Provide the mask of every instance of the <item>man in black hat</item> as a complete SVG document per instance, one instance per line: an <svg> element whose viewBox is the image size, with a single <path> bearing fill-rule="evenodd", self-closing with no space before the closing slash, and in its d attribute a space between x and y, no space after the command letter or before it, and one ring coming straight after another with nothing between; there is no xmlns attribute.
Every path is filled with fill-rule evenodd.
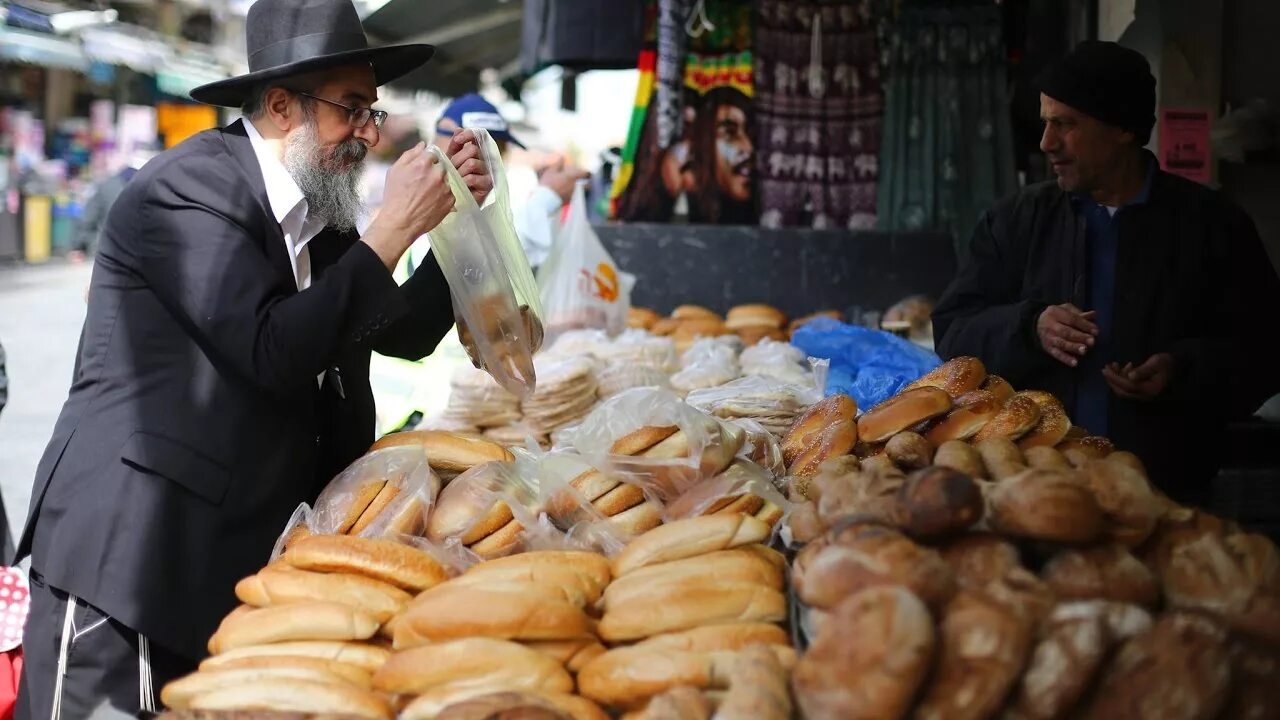
<svg viewBox="0 0 1280 720"><path fill-rule="evenodd" d="M351 0L257 0L246 22L250 74L197 88L191 95L201 102L242 108L245 119L198 135L149 162L122 191L103 228L73 384L35 479L30 516L18 553L32 557L30 610L18 718L85 717L104 703L131 714L156 709L159 687L195 667L219 621L235 606L234 584L263 565L297 504L313 500L328 479L367 449L374 436L374 408L367 375L371 351L415 359L429 353L454 322L449 289L435 260L429 256L409 282L397 287L390 272L413 239L434 228L454 207L443 171L421 144L403 154L392 168L381 212L362 237L354 233L360 165L387 114L373 109L378 87L429 60L431 46L368 47ZM454 134L447 153L479 200L492 185L470 132Z"/></svg>
<svg viewBox="0 0 1280 720"><path fill-rule="evenodd" d="M939 353L944 357L975 355L1018 388L1049 390L1064 402L1073 422L1141 456L1153 481L1177 501L1204 504L1219 460L1218 446L1227 420L1251 413L1277 389L1275 371L1264 371L1263 363L1275 362L1274 306L1280 296L1276 275L1250 218L1220 193L1160 170L1154 156L1144 149L1154 125L1155 82L1144 57L1115 43L1093 41L1084 43L1038 78L1044 131L1041 145L1058 179L1024 189L986 212L976 227L959 272L933 313Z"/></svg>

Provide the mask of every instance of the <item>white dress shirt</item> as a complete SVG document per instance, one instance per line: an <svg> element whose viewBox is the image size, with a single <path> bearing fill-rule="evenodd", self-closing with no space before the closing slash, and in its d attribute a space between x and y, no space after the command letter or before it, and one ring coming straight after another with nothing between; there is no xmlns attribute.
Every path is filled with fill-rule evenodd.
<svg viewBox="0 0 1280 720"><path fill-rule="evenodd" d="M298 290L306 289L311 283L311 266L307 244L324 229L324 222L308 216L308 204L301 190L289 172L268 146L252 122L245 118L243 123L261 169L271 210L282 230Z"/></svg>
<svg viewBox="0 0 1280 720"><path fill-rule="evenodd" d="M324 222L308 216L308 203L296 182L262 137L253 124L246 118L243 123L259 164L272 212L283 232L287 254L289 258L298 290L304 290L310 286L312 278L310 259L307 244L324 229ZM323 384L324 372L317 375L317 385Z"/></svg>

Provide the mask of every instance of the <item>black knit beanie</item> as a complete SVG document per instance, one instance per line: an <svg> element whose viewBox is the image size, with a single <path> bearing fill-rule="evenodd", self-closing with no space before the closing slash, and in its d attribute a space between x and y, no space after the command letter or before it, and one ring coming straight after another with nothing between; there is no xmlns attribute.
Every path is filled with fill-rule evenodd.
<svg viewBox="0 0 1280 720"><path fill-rule="evenodd" d="M1086 41L1081 43L1068 55L1045 69L1036 79L1036 87L1046 95L1106 123L1134 133L1138 145L1146 145L1155 123L1155 80L1143 54L1113 42Z"/></svg>

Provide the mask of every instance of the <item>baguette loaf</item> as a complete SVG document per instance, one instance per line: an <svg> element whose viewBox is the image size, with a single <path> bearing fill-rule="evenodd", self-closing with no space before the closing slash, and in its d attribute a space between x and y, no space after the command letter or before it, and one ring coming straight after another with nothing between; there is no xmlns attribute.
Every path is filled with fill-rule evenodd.
<svg viewBox="0 0 1280 720"><path fill-rule="evenodd" d="M351 684L364 689L370 689L372 685L371 671L355 665L322 658L301 655L253 656L232 657L232 653L206 658L199 666L200 671L210 671L240 669L300 668L327 672L336 675Z"/></svg>
<svg viewBox="0 0 1280 720"><path fill-rule="evenodd" d="M483 537L471 544L469 548L481 558L487 560L505 556L518 551L522 546L524 534L524 527L516 520L512 519L495 531Z"/></svg>
<svg viewBox="0 0 1280 720"><path fill-rule="evenodd" d="M551 641L535 641L522 643L527 647L551 657L562 665L572 673L578 672L585 663L596 656L606 651L606 648L593 638Z"/></svg>
<svg viewBox="0 0 1280 720"><path fill-rule="evenodd" d="M294 641L239 647L207 658L201 665L202 669L222 666L247 658L258 658L303 657L316 658L351 666L370 672L377 670L391 655L390 651L380 646L366 643L331 641Z"/></svg>
<svg viewBox="0 0 1280 720"><path fill-rule="evenodd" d="M1160 601L1160 587L1156 578L1147 567L1120 545L1102 545L1083 549L1071 549L1058 552L1043 568L1042 575L1045 581L1060 599L1084 600L1097 599L1127 603L1154 609Z"/></svg>
<svg viewBox="0 0 1280 720"><path fill-rule="evenodd" d="M374 693L345 685L286 678L264 678L210 691L196 696L190 703L191 708L197 710L243 710L247 709L329 715L342 714L375 720L393 720L395 713L384 698Z"/></svg>
<svg viewBox="0 0 1280 720"><path fill-rule="evenodd" d="M655 593L608 609L599 624L598 631L602 639L612 642L640 639L663 633L685 630L707 624L750 621L779 622L786 618L786 597L776 590L755 583L734 583L730 584L700 583L688 587L672 586L667 593Z"/></svg>
<svg viewBox="0 0 1280 720"><path fill-rule="evenodd" d="M763 541L770 536L770 526L752 516L722 514L685 519L663 525L648 532L632 541L612 561L613 576L619 578L629 572L645 566Z"/></svg>
<svg viewBox="0 0 1280 720"><path fill-rule="evenodd" d="M268 567L237 583L235 590L237 597L246 604L257 607L316 601L325 601L339 603L367 613L380 623L385 622L402 610L411 598L408 593L390 584L360 575L337 573L318 573L294 569L284 570Z"/></svg>
<svg viewBox="0 0 1280 720"><path fill-rule="evenodd" d="M655 650L670 650L684 652L738 651L755 644L790 647L790 639L785 630L774 624L758 622L745 622L703 626L680 632L656 635L637 643L634 647Z"/></svg>
<svg viewBox="0 0 1280 720"><path fill-rule="evenodd" d="M405 707L398 720L608 720L608 715L590 700L573 695L524 689L514 692L492 686L462 683L435 689L417 697Z"/></svg>
<svg viewBox="0 0 1280 720"><path fill-rule="evenodd" d="M375 690L393 694L419 694L436 687L458 682L499 684L509 689L533 688L557 692L572 692L573 680L563 666L552 657L514 642L480 637L473 637L425 645L396 652L384 666L374 674L373 683Z"/></svg>
<svg viewBox="0 0 1280 720"><path fill-rule="evenodd" d="M579 692L584 696L602 704L622 708L639 708L650 698L677 686L686 685L698 688L726 687L734 653L692 653L667 650L657 651L636 647L625 647L611 650L589 662L578 675Z"/></svg>
<svg viewBox="0 0 1280 720"><path fill-rule="evenodd" d="M444 431L428 430L416 430L392 433L384 436L372 445L369 451L398 446L421 446L427 456L429 465L434 469L445 471L462 472L481 464L496 461L510 461L515 458L510 452L498 444L479 439L465 437Z"/></svg>
<svg viewBox="0 0 1280 720"><path fill-rule="evenodd" d="M347 572L373 578L412 592L419 592L447 580L447 571L430 556L409 546L386 540L338 536L310 536L295 543L284 555L285 561L296 568L324 572Z"/></svg>
<svg viewBox="0 0 1280 720"><path fill-rule="evenodd" d="M300 640L329 640L344 641L369 639L377 630L380 624L372 616L343 604L320 602L309 602L258 609L226 618L208 642L210 654L217 654L236 648L271 643Z"/></svg>
<svg viewBox="0 0 1280 720"><path fill-rule="evenodd" d="M518 640L557 640L589 637L593 635L591 622L582 608L567 601L555 601L545 595L476 586L459 585L442 587L416 600L411 607L394 622L394 647L398 650L465 637L487 637Z"/></svg>
<svg viewBox="0 0 1280 720"><path fill-rule="evenodd" d="M653 501L647 501L641 504L610 517L609 522L615 527L633 538L655 528L662 524L662 507Z"/></svg>
<svg viewBox="0 0 1280 720"><path fill-rule="evenodd" d="M192 700L197 696L216 690L261 680L290 679L306 680L333 685L351 685L344 677L324 669L282 665L263 667L214 669L196 672L167 683L161 690L161 701L167 707L180 710L188 708Z"/></svg>
<svg viewBox="0 0 1280 720"><path fill-rule="evenodd" d="M604 604L606 608L629 602L648 595L668 593L668 586L700 581L713 582L750 582L781 590L783 586L783 569L766 556L746 549L751 545L642 568L615 581L604 592Z"/></svg>
<svg viewBox="0 0 1280 720"><path fill-rule="evenodd" d="M1030 469L997 483L989 493L990 509L989 525L996 531L1004 534L1033 539L1070 543L1088 543L1097 539L1104 531L1104 518L1094 496L1071 472L1037 469Z"/></svg>

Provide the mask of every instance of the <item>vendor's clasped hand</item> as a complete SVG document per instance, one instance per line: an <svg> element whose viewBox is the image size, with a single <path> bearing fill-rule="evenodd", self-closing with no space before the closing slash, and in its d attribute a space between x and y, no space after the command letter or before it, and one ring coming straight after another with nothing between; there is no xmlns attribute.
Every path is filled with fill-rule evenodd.
<svg viewBox="0 0 1280 720"><path fill-rule="evenodd" d="M494 186L493 179L481 156L481 152L474 132L467 129L458 129L450 140L446 153L454 166L459 172L478 205L482 205Z"/></svg>
<svg viewBox="0 0 1280 720"><path fill-rule="evenodd" d="M1121 366L1115 362L1109 363L1102 372L1113 392L1123 398L1140 401L1149 401L1158 397L1166 391L1174 376L1176 366L1173 356L1167 353L1157 353L1136 367L1131 362Z"/></svg>
<svg viewBox="0 0 1280 720"><path fill-rule="evenodd" d="M1071 367L1077 367L1079 358L1086 354L1095 344L1099 329L1094 321L1095 311L1082 311L1073 305L1068 303L1048 307L1040 315L1037 321L1036 328L1041 346L1050 355L1059 361Z"/></svg>

